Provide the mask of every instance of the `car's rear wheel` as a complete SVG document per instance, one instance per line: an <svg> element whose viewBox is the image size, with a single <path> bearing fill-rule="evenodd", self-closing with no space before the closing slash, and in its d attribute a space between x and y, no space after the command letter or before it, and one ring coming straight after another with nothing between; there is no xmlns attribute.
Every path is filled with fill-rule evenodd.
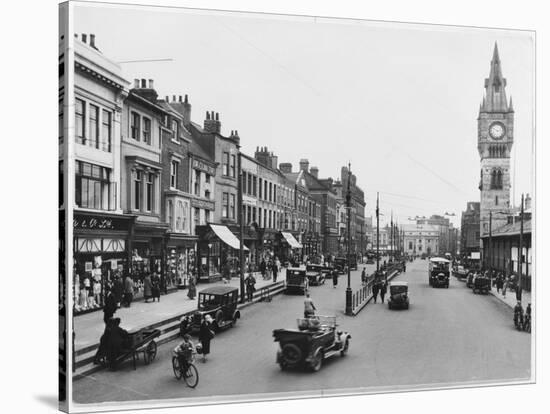
<svg viewBox="0 0 550 414"><path fill-rule="evenodd" d="M290 343L283 346L281 351L282 355L283 363L293 365L298 363L302 358L302 352L298 346Z"/></svg>

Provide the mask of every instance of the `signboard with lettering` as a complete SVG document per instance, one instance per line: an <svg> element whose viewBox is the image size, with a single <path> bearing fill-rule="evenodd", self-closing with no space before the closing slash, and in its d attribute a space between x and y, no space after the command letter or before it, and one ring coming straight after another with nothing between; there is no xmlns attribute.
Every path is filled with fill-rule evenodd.
<svg viewBox="0 0 550 414"><path fill-rule="evenodd" d="M130 223L130 220L127 218L111 216L86 215L74 214L73 224L74 230L117 230L128 231Z"/></svg>
<svg viewBox="0 0 550 414"><path fill-rule="evenodd" d="M215 168L208 165L202 161L197 159L193 159L192 166L193 169L197 169L205 172L213 176L215 175Z"/></svg>
<svg viewBox="0 0 550 414"><path fill-rule="evenodd" d="M197 199L192 199L190 204L194 207L196 207L209 210L214 210L215 208L215 203L210 201L203 200Z"/></svg>
<svg viewBox="0 0 550 414"><path fill-rule="evenodd" d="M246 204L255 206L257 205L257 201L255 198L248 196L247 196L243 194L243 203Z"/></svg>

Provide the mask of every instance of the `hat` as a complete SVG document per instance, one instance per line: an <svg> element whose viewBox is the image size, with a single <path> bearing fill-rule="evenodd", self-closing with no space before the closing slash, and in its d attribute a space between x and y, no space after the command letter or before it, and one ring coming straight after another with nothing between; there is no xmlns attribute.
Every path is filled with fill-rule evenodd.
<svg viewBox="0 0 550 414"><path fill-rule="evenodd" d="M210 323L210 322L214 321L213 320L211 316L207 314L205 317L205 320Z"/></svg>

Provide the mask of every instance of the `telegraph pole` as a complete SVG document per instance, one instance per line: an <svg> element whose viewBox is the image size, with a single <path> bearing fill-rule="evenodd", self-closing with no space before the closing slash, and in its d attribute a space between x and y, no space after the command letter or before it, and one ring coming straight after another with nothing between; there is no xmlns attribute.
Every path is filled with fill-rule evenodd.
<svg viewBox="0 0 550 414"><path fill-rule="evenodd" d="M377 191L376 215L376 250L377 254L376 255L376 264L377 276L379 272L379 263L380 259L379 248L379 194Z"/></svg>
<svg viewBox="0 0 550 414"><path fill-rule="evenodd" d="M522 192L521 202L520 219L520 237L519 241L518 262L519 271L518 282L518 289L519 291L518 296L518 300L521 300L522 294L522 284L523 262L523 235L524 213L524 196Z"/></svg>
<svg viewBox="0 0 550 414"><path fill-rule="evenodd" d="M245 303L244 273L244 252L243 248L244 232L243 189L243 184L241 152L239 150L238 157L238 202L239 224L239 233L240 237L239 250L240 278L240 302Z"/></svg>

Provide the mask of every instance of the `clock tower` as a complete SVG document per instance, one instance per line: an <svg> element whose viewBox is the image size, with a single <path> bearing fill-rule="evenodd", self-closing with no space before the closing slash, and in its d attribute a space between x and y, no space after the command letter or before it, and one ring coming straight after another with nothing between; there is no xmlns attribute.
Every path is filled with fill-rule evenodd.
<svg viewBox="0 0 550 414"><path fill-rule="evenodd" d="M506 80L503 76L496 42L491 63L489 77L485 79L485 94L479 109L478 122L478 150L480 157L480 235L489 234L490 213L492 212L491 226L493 230L506 223L507 219L506 215L499 213L510 209L510 191L511 187L510 174L510 159L513 142L513 133L514 111L512 105L512 98L508 103L506 95Z"/></svg>

